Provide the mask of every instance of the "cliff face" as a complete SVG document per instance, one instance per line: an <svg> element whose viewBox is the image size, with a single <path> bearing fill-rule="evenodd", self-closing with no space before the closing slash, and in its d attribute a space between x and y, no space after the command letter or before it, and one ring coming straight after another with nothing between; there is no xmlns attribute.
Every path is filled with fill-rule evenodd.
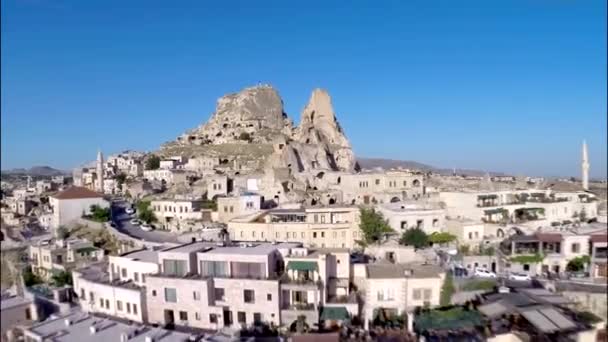
<svg viewBox="0 0 608 342"><path fill-rule="evenodd" d="M167 144L163 148L174 153L181 147L185 150L189 147L198 147L188 150L188 158L198 154L210 154L229 160L237 154L241 158L250 158L257 159L259 168L287 168L293 173L299 173L319 170L352 171L356 163L351 147L338 122L332 107L331 100L327 92L319 89L314 90L308 103L303 111L300 124L296 129L284 111L282 99L273 87L265 85L245 89L237 93L226 95L219 99L215 111L206 123L182 135L174 142Z"/></svg>

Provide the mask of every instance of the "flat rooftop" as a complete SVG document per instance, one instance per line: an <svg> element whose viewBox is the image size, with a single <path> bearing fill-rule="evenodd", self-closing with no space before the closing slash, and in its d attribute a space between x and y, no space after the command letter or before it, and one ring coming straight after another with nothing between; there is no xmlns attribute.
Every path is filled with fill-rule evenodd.
<svg viewBox="0 0 608 342"><path fill-rule="evenodd" d="M23 305L28 305L32 303L32 300L27 299L21 296L13 295L10 295L6 296L2 296L1 300L0 301L0 311L1 311L16 307Z"/></svg>
<svg viewBox="0 0 608 342"><path fill-rule="evenodd" d="M369 279L395 279L406 278L405 273L407 269L413 271L407 278L434 278L439 277L440 274L445 272L439 266L431 264L410 263L402 264L378 263L366 265L367 274Z"/></svg>
<svg viewBox="0 0 608 342"><path fill-rule="evenodd" d="M26 330L41 337L52 338L52 341L64 342L83 341L98 342L121 341L121 334L126 333L133 335L128 341L139 342L145 342L146 336L152 337L155 342L188 342L191 335L189 334L141 325L132 325L111 319L98 317L77 310L72 313L36 324ZM95 326L97 330L95 333L91 333L91 326ZM71 321L71 325L66 325L65 320L67 319Z"/></svg>
<svg viewBox="0 0 608 342"><path fill-rule="evenodd" d="M243 242L242 244L243 246L252 245L248 247L243 247L240 245L234 245L222 247L220 246L216 246L212 249L207 251L201 252L205 254L220 254L243 255L267 255L279 249L283 249L296 248L301 245L298 243L279 243L275 244L264 242L257 243L255 242Z"/></svg>
<svg viewBox="0 0 608 342"><path fill-rule="evenodd" d="M142 249L144 250L139 250L125 253L119 256L122 257L128 258L134 261L141 261L145 262L158 263L158 253L163 249L152 250L154 249ZM170 247L165 247L168 248Z"/></svg>

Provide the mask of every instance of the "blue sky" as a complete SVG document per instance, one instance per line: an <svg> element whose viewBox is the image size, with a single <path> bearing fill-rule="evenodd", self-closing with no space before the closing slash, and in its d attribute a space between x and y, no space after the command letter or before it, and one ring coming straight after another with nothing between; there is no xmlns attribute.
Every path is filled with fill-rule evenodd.
<svg viewBox="0 0 608 342"><path fill-rule="evenodd" d="M1 79L2 169L40 165L68 168L94 158L98 147L107 153L128 149L151 150L206 120L214 110L217 97L260 82L273 84L280 91L288 114L296 123L313 87L323 87L331 93L336 113L358 156L413 160L437 166L482 169L534 175L579 175L581 140L589 143L592 176L605 177L607 160L606 0L414 1L98 1L6 0L2 1Z"/></svg>

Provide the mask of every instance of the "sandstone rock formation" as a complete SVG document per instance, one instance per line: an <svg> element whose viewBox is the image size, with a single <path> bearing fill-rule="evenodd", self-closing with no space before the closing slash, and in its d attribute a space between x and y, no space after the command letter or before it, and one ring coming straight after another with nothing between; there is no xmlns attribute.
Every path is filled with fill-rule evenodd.
<svg viewBox="0 0 608 342"><path fill-rule="evenodd" d="M186 157L192 157L197 154L218 156L229 161L236 159L237 154L240 159L252 158L260 161L259 168L274 167L288 167L293 173L318 170L339 171L352 171L356 167L355 159L350 144L336 118L329 95L324 90L318 89L314 90L308 103L304 109L299 127L295 128L283 109L283 103L277 91L268 84L244 89L241 92L224 96L218 100L216 110L212 115L208 122L180 136L177 140L162 147L168 155L183 152L192 152ZM198 146L202 148L187 149Z"/></svg>
<svg viewBox="0 0 608 342"><path fill-rule="evenodd" d="M302 113L300 125L295 127L284 111L282 99L274 88L268 85L262 85L244 89L240 92L223 96L218 100L216 110L207 122L181 136L175 141L162 146L160 153L167 156L180 155L190 158L208 156L220 159L222 170L229 173L262 172L266 175L266 183L273 184L269 188L286 200L299 201L308 188L329 189L317 176L326 172L350 172L358 169L351 147L335 115L329 94L322 89L315 89ZM243 170L242 165L250 166Z"/></svg>

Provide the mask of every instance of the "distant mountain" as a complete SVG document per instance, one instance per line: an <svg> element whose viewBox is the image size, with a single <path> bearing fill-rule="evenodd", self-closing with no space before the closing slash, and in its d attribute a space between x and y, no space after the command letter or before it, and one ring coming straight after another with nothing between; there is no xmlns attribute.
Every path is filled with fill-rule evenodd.
<svg viewBox="0 0 608 342"><path fill-rule="evenodd" d="M63 175L68 175L69 172L52 168L48 166L34 166L29 169L19 168L7 170L2 170L2 174L15 175L19 175L40 176L45 177Z"/></svg>
<svg viewBox="0 0 608 342"><path fill-rule="evenodd" d="M453 173L455 169L439 168L414 161L386 159L380 158L358 158L357 160L362 169L370 169L380 167L384 169L397 168L401 167L402 168L424 171L430 171L441 174L448 175ZM456 174L460 175L464 174L468 176L481 176L485 175L486 171L469 169L456 169ZM502 176L506 174L499 172L488 172L493 176Z"/></svg>

